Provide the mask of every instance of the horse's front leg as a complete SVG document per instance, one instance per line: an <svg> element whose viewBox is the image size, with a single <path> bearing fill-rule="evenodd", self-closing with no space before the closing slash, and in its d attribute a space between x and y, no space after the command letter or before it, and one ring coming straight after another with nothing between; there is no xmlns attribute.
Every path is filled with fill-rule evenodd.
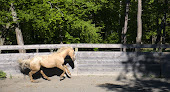
<svg viewBox="0 0 170 92"><path fill-rule="evenodd" d="M69 70L65 64L64 66L67 71L67 73L68 73L70 78L71 78L71 74Z"/></svg>
<svg viewBox="0 0 170 92"><path fill-rule="evenodd" d="M60 76L60 81L64 79L64 75L66 72L65 68L61 65L57 67L62 70L63 70L63 72Z"/></svg>
<svg viewBox="0 0 170 92"><path fill-rule="evenodd" d="M29 73L30 80L31 82L35 82L35 79L34 81L32 75L36 73L38 71L33 71L32 69Z"/></svg>

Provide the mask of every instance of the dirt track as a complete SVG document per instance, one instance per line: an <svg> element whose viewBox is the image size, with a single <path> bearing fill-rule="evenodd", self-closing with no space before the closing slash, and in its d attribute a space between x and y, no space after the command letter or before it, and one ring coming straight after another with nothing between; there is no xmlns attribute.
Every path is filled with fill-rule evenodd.
<svg viewBox="0 0 170 92"><path fill-rule="evenodd" d="M161 79L138 79L140 80L132 79L128 79L118 80L112 76L72 76L72 78L70 79L66 77L63 81L60 81L58 76L56 76L50 77L51 81L48 81L41 78L35 80L40 81L37 83L31 83L28 77L28 75L26 78L22 77L8 78L4 80L0 80L0 92L104 92L108 91L117 92L170 92L170 82L169 80Z"/></svg>

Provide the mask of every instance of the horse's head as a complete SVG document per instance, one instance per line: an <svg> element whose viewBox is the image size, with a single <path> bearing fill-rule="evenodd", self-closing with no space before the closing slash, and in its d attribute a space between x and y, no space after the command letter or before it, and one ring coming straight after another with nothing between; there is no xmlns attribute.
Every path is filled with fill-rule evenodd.
<svg viewBox="0 0 170 92"><path fill-rule="evenodd" d="M75 53L73 48L71 47L69 50L68 56L69 55L71 57L72 61L75 61Z"/></svg>

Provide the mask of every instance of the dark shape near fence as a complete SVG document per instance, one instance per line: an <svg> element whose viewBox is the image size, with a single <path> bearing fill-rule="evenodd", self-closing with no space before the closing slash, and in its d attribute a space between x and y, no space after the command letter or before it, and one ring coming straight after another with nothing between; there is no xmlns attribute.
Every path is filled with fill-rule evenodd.
<svg viewBox="0 0 170 92"><path fill-rule="evenodd" d="M168 52L131 52L111 51L78 51L79 48L119 48L117 49L126 48L170 48L170 45L166 45L164 44L160 45L140 44L142 45L131 44L127 45L121 44L47 44L45 45L23 45L25 46L13 45L9 46L9 45L0 46L0 51L7 50L15 50L24 49L28 50L32 49L37 51L34 53L4 53L0 54L0 70L2 70L8 74L9 75L13 75L22 74L19 68L19 66L17 62L18 59L27 59L37 55L46 55L52 53L53 50L59 48L63 46L71 46L75 48L76 54L76 60L74 63L73 67L70 67L68 63L67 65L73 76L74 75L113 75L117 77L118 78L123 78L128 76L137 77L147 76L164 77L170 77L170 53ZM52 52L39 52L40 49L50 49L48 50ZM66 59L67 62L70 59Z"/></svg>

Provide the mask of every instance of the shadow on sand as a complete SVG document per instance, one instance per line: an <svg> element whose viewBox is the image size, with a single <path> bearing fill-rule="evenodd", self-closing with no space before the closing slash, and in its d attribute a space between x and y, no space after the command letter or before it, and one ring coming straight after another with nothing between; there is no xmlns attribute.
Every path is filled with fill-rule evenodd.
<svg viewBox="0 0 170 92"><path fill-rule="evenodd" d="M150 79L148 80L142 79L140 80L132 80L128 83L124 85L115 84L111 83L107 83L98 85L96 86L106 89L108 91L123 92L170 92L170 82L163 81L159 80L154 80Z"/></svg>

